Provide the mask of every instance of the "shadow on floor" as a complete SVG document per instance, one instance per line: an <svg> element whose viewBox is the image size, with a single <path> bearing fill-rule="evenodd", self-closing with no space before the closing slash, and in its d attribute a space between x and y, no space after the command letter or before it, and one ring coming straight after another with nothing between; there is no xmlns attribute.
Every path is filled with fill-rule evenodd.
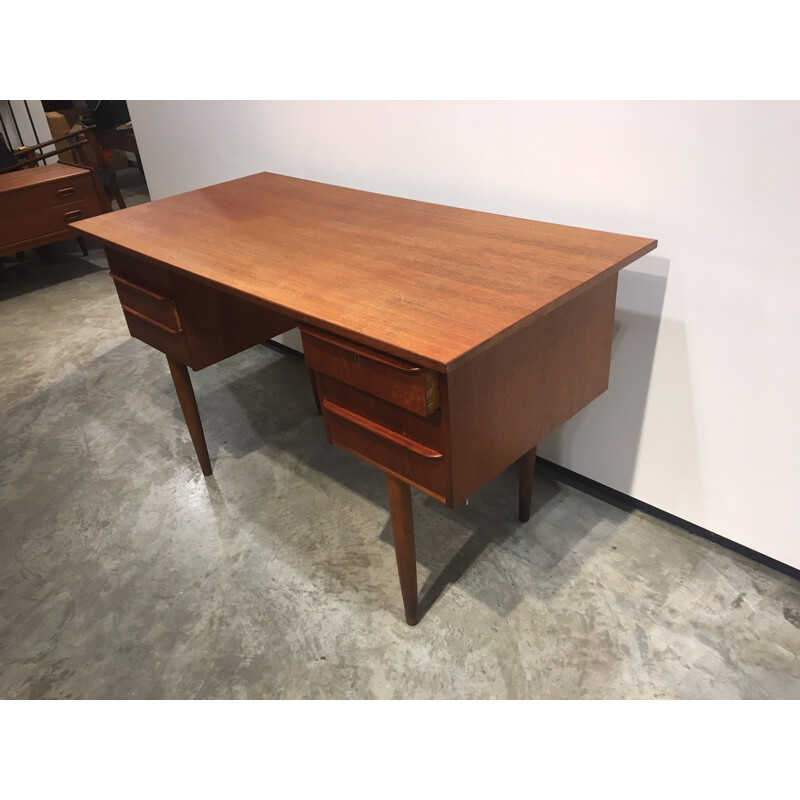
<svg viewBox="0 0 800 800"><path fill-rule="evenodd" d="M104 267L92 262L98 260L97 254L83 257L78 244L74 239L43 246L32 251L26 251L24 261L18 262L12 257L5 258L0 266L0 301L22 295L104 270Z"/></svg>
<svg viewBox="0 0 800 800"><path fill-rule="evenodd" d="M531 519L521 524L517 517L517 472L513 466L477 492L466 505L452 510L418 490L412 489L414 506L418 564L429 573L419 591L421 616L455 583L502 616L508 616L529 591L545 599L557 593L583 565L603 538L589 536L599 527L611 533L629 514L559 483L544 469L540 469L534 486ZM213 462L221 441L237 458L261 448L282 452L385 510L387 520L379 539L393 546L385 477L380 470L326 442L323 421L316 413L308 375L302 359L269 354L270 362L245 375L224 382L209 393L204 391L201 372L194 377ZM230 414L231 397L257 435L244 438L235 435L236 420ZM521 560L526 563L529 580L515 585L509 578ZM470 575L478 562L492 562L487 568ZM174 415L177 425L184 425L176 400ZM173 391L167 377L160 387L166 393ZM584 513L575 515L575 497Z"/></svg>

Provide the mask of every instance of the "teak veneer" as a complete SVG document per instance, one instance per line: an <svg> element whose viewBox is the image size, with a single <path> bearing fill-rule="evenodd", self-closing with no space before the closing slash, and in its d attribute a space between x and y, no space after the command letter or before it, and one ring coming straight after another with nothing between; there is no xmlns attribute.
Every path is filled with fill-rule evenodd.
<svg viewBox="0 0 800 800"><path fill-rule="evenodd" d="M414 201L266 173L262 173L76 223L74 229L102 240L131 335L165 353L203 472L210 475L211 466L187 367L198 370L299 325L316 398L329 441L386 471L401 588L407 622L417 622L416 568L410 484L455 507L516 461L520 477L519 516L529 518L536 444L607 388L618 270L658 246L655 240L532 221Z"/></svg>

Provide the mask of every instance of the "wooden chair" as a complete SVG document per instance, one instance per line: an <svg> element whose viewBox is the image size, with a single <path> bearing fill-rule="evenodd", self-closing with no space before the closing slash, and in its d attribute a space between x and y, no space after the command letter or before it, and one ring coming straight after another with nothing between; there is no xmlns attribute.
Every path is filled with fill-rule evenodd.
<svg viewBox="0 0 800 800"><path fill-rule="evenodd" d="M12 151L15 163L0 167L0 174L20 169L37 166L39 162L69 151L74 151L76 156L83 165L93 168L97 174L109 198L114 198L120 209L127 207L117 184L114 170L108 166L108 162L94 135L93 126L60 137ZM43 150L51 146L55 148L46 152ZM1 163L6 163L7 157Z"/></svg>

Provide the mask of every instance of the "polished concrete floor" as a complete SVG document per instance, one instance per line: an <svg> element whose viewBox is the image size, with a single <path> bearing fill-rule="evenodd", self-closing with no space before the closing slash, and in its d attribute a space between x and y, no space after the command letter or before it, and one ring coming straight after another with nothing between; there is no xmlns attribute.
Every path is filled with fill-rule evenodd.
<svg viewBox="0 0 800 800"><path fill-rule="evenodd" d="M382 474L326 443L302 360L260 347L193 375L215 472L206 480L199 471L163 356L129 337L100 248L84 259L73 242L29 254L24 266L5 261L0 307L0 698L800 698L800 582L645 515L626 513L540 472L534 491L534 513L526 525L515 520L515 475L503 474L458 510L450 510L414 492L420 590L424 617L415 629L404 624ZM123 176L132 202L147 200L134 174Z"/></svg>

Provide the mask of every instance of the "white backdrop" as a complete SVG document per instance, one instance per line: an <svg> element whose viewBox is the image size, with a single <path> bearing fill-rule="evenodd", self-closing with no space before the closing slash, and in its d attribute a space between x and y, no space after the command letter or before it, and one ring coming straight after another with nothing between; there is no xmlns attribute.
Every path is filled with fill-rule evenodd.
<svg viewBox="0 0 800 800"><path fill-rule="evenodd" d="M179 102L129 101L150 192L154 199L263 170L433 202L659 239L658 250L621 272L610 390L541 445L539 454L600 482L800 569L800 539L793 496L800 446L800 102Z"/></svg>

